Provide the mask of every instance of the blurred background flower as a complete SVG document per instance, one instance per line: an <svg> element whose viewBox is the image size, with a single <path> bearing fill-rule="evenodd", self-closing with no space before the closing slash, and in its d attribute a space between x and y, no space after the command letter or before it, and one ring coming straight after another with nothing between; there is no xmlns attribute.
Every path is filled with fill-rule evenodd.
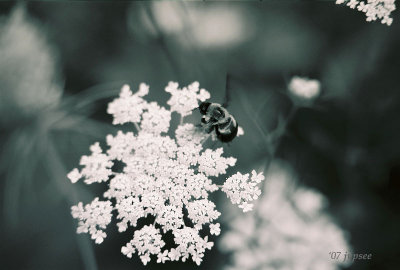
<svg viewBox="0 0 400 270"><path fill-rule="evenodd" d="M110 240L93 250L84 236L75 236L75 226L69 212L77 197L84 201L105 190L71 185L66 176L94 140L103 140L106 134L115 133L108 124L113 120L106 112L108 102L117 95L124 82L136 85L141 82L152 84L149 99L165 104L169 96L163 89L168 81L178 81L182 86L196 80L210 92L215 102L222 102L225 95L226 73L231 75L231 101L228 108L246 132L239 143L234 142L223 151L244 161L236 169L243 171L268 163L274 156L287 161L298 175L298 182L306 191L310 188L330 202L320 215L330 215L338 226L352 235L349 242L355 252L373 253L372 261L356 261L348 269L396 269L400 263L397 251L400 241L397 231L399 224L400 161L399 128L400 100L398 70L400 65L398 12L392 12L393 24L389 27L378 22L366 23L364 14L326 1L177 2L173 1L99 2L80 1L42 2L26 2L24 9L11 2L1 2L0 63L0 101L1 199L2 213L0 250L4 267L10 269L144 269L139 259L121 259L119 248L132 236L106 230ZM288 93L288 85L292 76L307 77L320 81L321 93L306 107L297 104ZM214 248L208 252L200 269L221 269L226 265L228 257ZM198 269L195 265L171 263L160 265L150 263L146 268ZM319 205L318 200L304 199L302 207L311 211ZM219 208L227 199L215 198ZM227 232L227 224L221 222L221 233ZM188 122L195 123L200 120L188 115Z"/></svg>
<svg viewBox="0 0 400 270"><path fill-rule="evenodd" d="M344 260L344 254L339 260L331 259L329 252L346 251L352 254L352 248L348 245L346 233L334 223L331 217L325 213L326 198L320 193L308 188L300 186L294 173L288 165L281 161L274 160L269 167L266 177L266 181L261 199L257 204L255 211L250 213L244 217L239 215L232 220L228 222L229 226L220 243L221 249L232 254L232 261L224 269L311 269L334 269L351 264L351 260Z"/></svg>
<svg viewBox="0 0 400 270"><path fill-rule="evenodd" d="M1 62L0 69L2 88L1 86L0 107L1 123L4 125L16 123L23 118L29 118L31 114L35 114L46 107L58 105L62 94L62 82L56 68L56 56L53 48L47 44L44 36L35 25L28 22L25 18L25 9L19 8L14 10L9 19L1 25L0 48L0 58Z"/></svg>

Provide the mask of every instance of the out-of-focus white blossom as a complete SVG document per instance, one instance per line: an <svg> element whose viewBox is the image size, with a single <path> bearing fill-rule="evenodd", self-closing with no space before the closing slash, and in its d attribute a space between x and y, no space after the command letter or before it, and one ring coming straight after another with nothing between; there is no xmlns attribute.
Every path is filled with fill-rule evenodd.
<svg viewBox="0 0 400 270"><path fill-rule="evenodd" d="M321 194L310 189L298 187L292 198L294 204L298 210L302 212L305 215L312 217L319 214L322 209L326 206L327 202L326 198Z"/></svg>
<svg viewBox="0 0 400 270"><path fill-rule="evenodd" d="M191 11L197 16L197 23L192 26L192 32L195 45L205 48L220 48L233 47L246 41L252 38L254 34L253 27L253 23L251 15L238 8L229 5L219 6L216 5L211 8L207 8L194 10Z"/></svg>
<svg viewBox="0 0 400 270"><path fill-rule="evenodd" d="M300 98L305 99L312 99L319 95L320 91L320 82L317 80L310 79L302 77L294 76L291 80L288 86L289 91L294 95Z"/></svg>
<svg viewBox="0 0 400 270"><path fill-rule="evenodd" d="M121 248L121 252L130 258L136 251L144 264L148 263L153 255L157 255L157 262L162 263L169 260L173 261L180 260L184 261L190 257L197 264L201 263L206 249L211 249L213 243L208 241L208 237L202 235L201 230L209 225L210 235L220 235L220 223L214 223L221 213L216 209L216 205L209 199L209 193L221 189L227 193L228 197L246 211L251 209L249 202L261 195L257 185L265 178L253 170L251 178L248 174L243 175L239 173L227 179L223 186L218 186L212 182L218 176L225 174L227 169L235 165L236 158L223 156L223 148L214 149L203 149L202 143L210 136L201 129L189 123L182 123L176 128L174 139L165 134L170 129L171 112L177 112L183 116L190 114L193 109L198 107L199 102L209 98L209 93L205 90L199 90L198 82L179 90L176 83L170 82L166 88L167 92L171 93L171 98L167 103L172 107L168 110L153 102L148 102L141 97L148 94L148 86L142 83L138 92L133 94L128 85L123 86L119 97L109 104L108 110L114 117L113 124L135 123L136 133L118 131L116 135L107 135L106 141L109 148L103 152L98 142L90 147L92 154L81 158L82 170L74 169L68 174L68 178L74 183L83 177L85 184L108 181L108 189L103 195L108 200L101 202L97 199L85 207L81 203L72 207L73 217L79 219L79 233L89 232L98 244L107 236L102 230L111 220L111 209L116 211L118 231L123 233L130 227L136 227L139 220L151 216L152 225L147 225L135 231L132 240ZM162 238L169 231L174 236L175 246L167 248ZM115 160L124 164L122 171L112 171Z"/></svg>
<svg viewBox="0 0 400 270"><path fill-rule="evenodd" d="M151 8L153 15L154 22L161 31L167 35L175 37L183 46L198 47L209 49L233 47L245 42L253 37L255 33L252 27L254 23L252 16L241 9L237 7L228 5L198 6L195 7L184 2L170 1L157 1L152 3ZM156 34L154 26L150 21L147 15L142 13L140 17L142 23L150 33Z"/></svg>
<svg viewBox="0 0 400 270"><path fill-rule="evenodd" d="M241 136L244 135L244 131L242 127L240 125L238 128L237 136Z"/></svg>
<svg viewBox="0 0 400 270"><path fill-rule="evenodd" d="M62 87L57 58L57 54L53 47L48 43L46 37L43 33L39 22L30 17L24 6L17 4L13 9L8 18L1 16L0 21L0 125L4 125L13 124L17 121L28 118L30 122L33 115L37 115L46 109L55 107L60 103L62 94Z"/></svg>
<svg viewBox="0 0 400 270"><path fill-rule="evenodd" d="M389 16L396 8L395 4L395 0L368 0L364 1L354 0L336 0L336 4L345 4L349 7L353 9L358 8L356 9L366 14L366 21L371 22L369 21L381 20L381 23L390 26L394 20Z"/></svg>
<svg viewBox="0 0 400 270"><path fill-rule="evenodd" d="M316 191L297 185L295 178L288 166L275 160L271 165L266 176L268 180L265 184L263 195L256 206L256 210L244 217L236 217L230 223L231 230L223 235L220 246L221 250L232 253L232 264L224 269L236 270L243 269L249 270L262 269L299 269L320 270L341 269L338 267L349 265L351 261L332 260L329 255L329 251L352 252L348 244L346 233L332 221L329 215L324 212L324 207L326 203L324 196Z"/></svg>

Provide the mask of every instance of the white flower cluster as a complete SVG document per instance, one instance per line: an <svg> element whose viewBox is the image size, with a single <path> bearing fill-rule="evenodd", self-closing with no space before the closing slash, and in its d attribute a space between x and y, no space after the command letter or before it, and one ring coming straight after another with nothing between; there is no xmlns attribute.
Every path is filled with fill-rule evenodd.
<svg viewBox="0 0 400 270"><path fill-rule="evenodd" d="M148 225L139 230L135 231L133 239L125 246L121 247L121 252L129 258L131 258L133 254L137 251L143 263L146 264L151 260L150 257L151 254L158 255L159 259L163 257L161 250L165 243L162 239L162 236L157 228L153 225Z"/></svg>
<svg viewBox="0 0 400 270"><path fill-rule="evenodd" d="M80 233L90 233L93 240L98 244L102 243L107 234L101 229L105 229L107 225L111 222L113 208L110 201L100 201L96 197L91 203L84 206L80 201L77 206L72 206L71 211L73 217L80 220L78 225L77 232Z"/></svg>
<svg viewBox="0 0 400 270"><path fill-rule="evenodd" d="M186 88L180 89L178 83L174 82L170 82L165 89L165 91L171 94L171 99L166 103L171 106L171 111L174 111L182 115L182 117L186 116L191 114L192 110L198 106L198 100L204 101L210 98L209 92L204 89L199 89L199 83L195 82L190 85Z"/></svg>
<svg viewBox="0 0 400 270"><path fill-rule="evenodd" d="M114 116L113 124L122 124L130 122L135 123L140 122L142 114L147 103L142 97L148 94L149 87L143 83L139 87L139 91L133 94L128 85L124 85L121 90L120 94L120 98L115 100L109 104L107 112Z"/></svg>
<svg viewBox="0 0 400 270"><path fill-rule="evenodd" d="M364 1L354 0L336 0L336 4L344 4L344 3L348 6L353 9L357 8L359 11L364 12L367 18L366 19L368 22L377 20L377 19L381 20L381 24L387 24L389 27L392 23L394 19L389 16L396 8L395 4L395 0L368 0Z"/></svg>
<svg viewBox="0 0 400 270"><path fill-rule="evenodd" d="M197 264L201 263L206 249L210 249L213 245L206 236L201 236L200 231L208 226L211 235L220 235L220 224L214 222L220 215L214 203L209 200L209 193L221 189L226 192L228 197L246 211L251 209L248 203L258 197L261 191L257 186L265 177L253 171L251 178L248 174L236 174L228 179L221 187L214 184L213 179L226 173L227 169L235 165L236 159L232 157L223 157L223 148L213 149L203 149L202 143L210 136L191 123L180 124L176 129L174 139L167 135L172 112L178 112L182 118L198 107L198 103L210 97L209 93L203 89L199 90L199 84L195 82L186 88L179 89L177 83L170 82L165 90L172 94L168 103L172 108L168 110L153 102L148 102L142 98L149 92L149 86L141 84L138 92L133 93L127 85L123 86L119 97L109 104L108 111L113 115L115 124L134 123L137 133L118 131L116 135L109 135L105 138L109 149L103 151L98 142L90 147L92 154L81 158L82 170L74 169L67 175L73 183L83 178L86 184L97 182L108 182L108 190L104 193L105 201L99 201L97 197L93 202L85 206L80 203L72 208L73 217L79 220L78 233L90 233L97 243L101 243L106 236L103 230L111 221L111 211L116 211L117 224L119 232L124 232L130 227L136 227L139 219L148 220L152 223L136 230L131 241L121 248L121 252L130 258L136 251L143 263L147 264L153 255L157 255L157 262L185 260L191 257ZM167 247L162 237L169 232L173 234L175 246ZM123 169L113 171L115 161L119 161Z"/></svg>
<svg viewBox="0 0 400 270"><path fill-rule="evenodd" d="M80 161L80 165L85 167L80 171L76 168L68 174L68 178L70 179L72 183L76 183L79 179L83 177L85 178L84 182L87 184L91 184L95 182L102 182L107 181L109 177L112 173L111 168L113 164L107 155L102 153L102 149L100 147L99 143L94 143L90 148L92 154L89 156L82 156Z"/></svg>
<svg viewBox="0 0 400 270"><path fill-rule="evenodd" d="M263 181L264 177L262 173L258 174L253 169L252 174L249 182L249 174L243 175L239 172L232 176L227 179L222 188L222 189L227 195L230 199L233 204L238 204L240 208L242 208L244 213L252 210L253 204L247 202L255 200L260 196L261 192L257 185Z"/></svg>
<svg viewBox="0 0 400 270"><path fill-rule="evenodd" d="M289 83L288 88L291 93L296 96L300 98L307 99L312 99L318 96L320 92L320 82L317 80L310 79L302 77L296 76L294 76Z"/></svg>
<svg viewBox="0 0 400 270"><path fill-rule="evenodd" d="M332 260L329 256L328 251L351 251L346 238L346 233L341 230L324 211L326 200L322 194L307 188L298 186L290 169L284 164L274 161L271 165L266 176L268 180L265 184L264 192L257 205L255 211L243 217L238 217L229 222L231 229L223 235L220 244L221 250L232 253L232 263L225 270L286 269L333 270L348 265L352 261Z"/></svg>

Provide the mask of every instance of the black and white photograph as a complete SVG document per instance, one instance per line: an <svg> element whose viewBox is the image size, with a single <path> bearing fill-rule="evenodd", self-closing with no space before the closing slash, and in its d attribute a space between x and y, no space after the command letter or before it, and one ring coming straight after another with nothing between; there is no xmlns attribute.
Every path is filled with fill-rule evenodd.
<svg viewBox="0 0 400 270"><path fill-rule="evenodd" d="M0 268L6 270L327 270L400 270L400 15L396 0L148 0L124 1L40 0L36 1L0 1Z"/></svg>

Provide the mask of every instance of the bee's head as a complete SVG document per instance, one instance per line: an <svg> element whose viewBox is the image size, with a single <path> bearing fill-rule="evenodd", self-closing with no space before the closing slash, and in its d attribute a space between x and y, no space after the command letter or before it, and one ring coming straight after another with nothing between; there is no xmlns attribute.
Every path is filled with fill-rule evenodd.
<svg viewBox="0 0 400 270"><path fill-rule="evenodd" d="M209 102L202 102L199 106L199 110L201 114L205 115L207 113L208 107L209 107L211 103Z"/></svg>

